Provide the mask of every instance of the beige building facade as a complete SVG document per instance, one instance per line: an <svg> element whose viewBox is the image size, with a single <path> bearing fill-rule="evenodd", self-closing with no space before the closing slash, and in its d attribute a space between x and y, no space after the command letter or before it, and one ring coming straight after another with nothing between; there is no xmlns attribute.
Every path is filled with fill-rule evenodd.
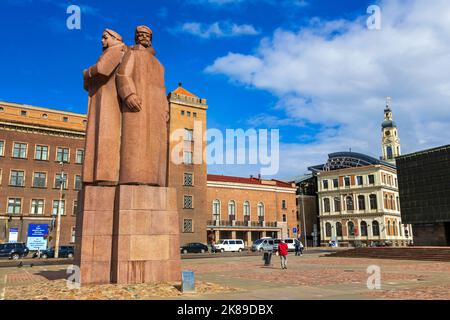
<svg viewBox="0 0 450 320"><path fill-rule="evenodd" d="M344 246L373 245L381 245L406 246L412 242L412 233L411 226L402 223L400 202L397 177L395 166L361 154L349 152L331 154L326 165L313 167L312 170L316 173L318 181L318 198L322 245L327 245L331 241L336 241Z"/></svg>

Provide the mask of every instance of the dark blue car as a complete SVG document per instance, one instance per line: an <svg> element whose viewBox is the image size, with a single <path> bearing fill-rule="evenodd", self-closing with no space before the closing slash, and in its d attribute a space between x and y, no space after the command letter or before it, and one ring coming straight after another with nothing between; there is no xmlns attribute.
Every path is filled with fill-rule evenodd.
<svg viewBox="0 0 450 320"><path fill-rule="evenodd" d="M0 244L0 258L8 258L14 260L18 260L18 259L26 257L28 255L29 251L28 247L23 243L8 243L4 244Z"/></svg>
<svg viewBox="0 0 450 320"><path fill-rule="evenodd" d="M74 256L74 247L72 246L61 246L59 250L59 258L73 258ZM41 258L45 259L50 258L54 258L55 256L55 248L51 248L46 250L41 251Z"/></svg>

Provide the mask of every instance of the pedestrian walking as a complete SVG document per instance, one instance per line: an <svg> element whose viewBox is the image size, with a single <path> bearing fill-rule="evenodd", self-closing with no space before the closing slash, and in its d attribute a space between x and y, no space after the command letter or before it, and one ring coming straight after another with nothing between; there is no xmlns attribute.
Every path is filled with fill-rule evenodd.
<svg viewBox="0 0 450 320"><path fill-rule="evenodd" d="M304 246L302 242L300 240L299 243L299 250L300 256L303 256Z"/></svg>
<svg viewBox="0 0 450 320"><path fill-rule="evenodd" d="M298 241L295 241L295 256L299 256L300 254L300 241L296 240Z"/></svg>
<svg viewBox="0 0 450 320"><path fill-rule="evenodd" d="M214 253L215 253L215 242L213 239L211 242L211 252Z"/></svg>
<svg viewBox="0 0 450 320"><path fill-rule="evenodd" d="M278 252L280 257L282 270L283 269L287 269L287 263L288 249L288 245L282 240L278 246Z"/></svg>

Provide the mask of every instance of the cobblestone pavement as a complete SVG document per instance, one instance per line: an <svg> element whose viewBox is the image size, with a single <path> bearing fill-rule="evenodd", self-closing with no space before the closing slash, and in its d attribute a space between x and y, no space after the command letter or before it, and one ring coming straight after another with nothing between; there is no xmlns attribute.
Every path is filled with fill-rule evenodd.
<svg viewBox="0 0 450 320"><path fill-rule="evenodd" d="M426 299L450 299L450 263L368 259L335 258L321 257L321 254L309 254L302 257L289 256L287 270L281 270L278 257L274 256L270 267L264 267L262 257L229 257L210 259L200 259L186 260L182 262L183 270L195 271L197 295L184 295L179 291L180 283L154 284L126 286L111 285L91 287L84 287L79 290L69 290L66 285L65 266L10 268L0 269L0 299L12 300L23 299L38 299L42 300L95 299L105 300L112 299L131 299L135 300L158 299L211 299L215 300L242 299L256 300L273 299ZM367 286L368 274L366 269L370 266L378 266L381 271L381 290L369 290Z"/></svg>

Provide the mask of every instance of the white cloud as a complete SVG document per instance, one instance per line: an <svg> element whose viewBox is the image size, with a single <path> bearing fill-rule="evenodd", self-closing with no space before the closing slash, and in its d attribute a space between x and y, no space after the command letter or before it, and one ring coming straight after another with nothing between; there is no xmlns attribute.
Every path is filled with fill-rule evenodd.
<svg viewBox="0 0 450 320"><path fill-rule="evenodd" d="M328 153L350 149L378 157L381 153L381 132L380 125L383 119L384 97L392 95L394 116L398 125L404 153L450 143L450 75L450 2L446 0L420 1L387 0L380 3L382 14L382 30L367 30L365 23L367 17L363 11L361 17L353 21L338 20L330 21L312 20L310 25L298 31L276 30L272 37L263 39L254 54L232 53L218 59L205 70L210 73L226 75L234 82L268 91L279 97L278 106L292 119L319 124L321 128L312 144L296 143L284 146L283 159L290 159L289 163L283 162L282 175L294 175L305 172L307 166L325 161ZM331 136L326 132L331 126L339 129Z"/></svg>
<svg viewBox="0 0 450 320"><path fill-rule="evenodd" d="M216 37L216 38L246 36L257 35L260 33L251 25L246 24L240 25L234 23L226 22L216 22L210 25L205 24L196 22L187 22L172 31L174 32L191 34L205 39Z"/></svg>

